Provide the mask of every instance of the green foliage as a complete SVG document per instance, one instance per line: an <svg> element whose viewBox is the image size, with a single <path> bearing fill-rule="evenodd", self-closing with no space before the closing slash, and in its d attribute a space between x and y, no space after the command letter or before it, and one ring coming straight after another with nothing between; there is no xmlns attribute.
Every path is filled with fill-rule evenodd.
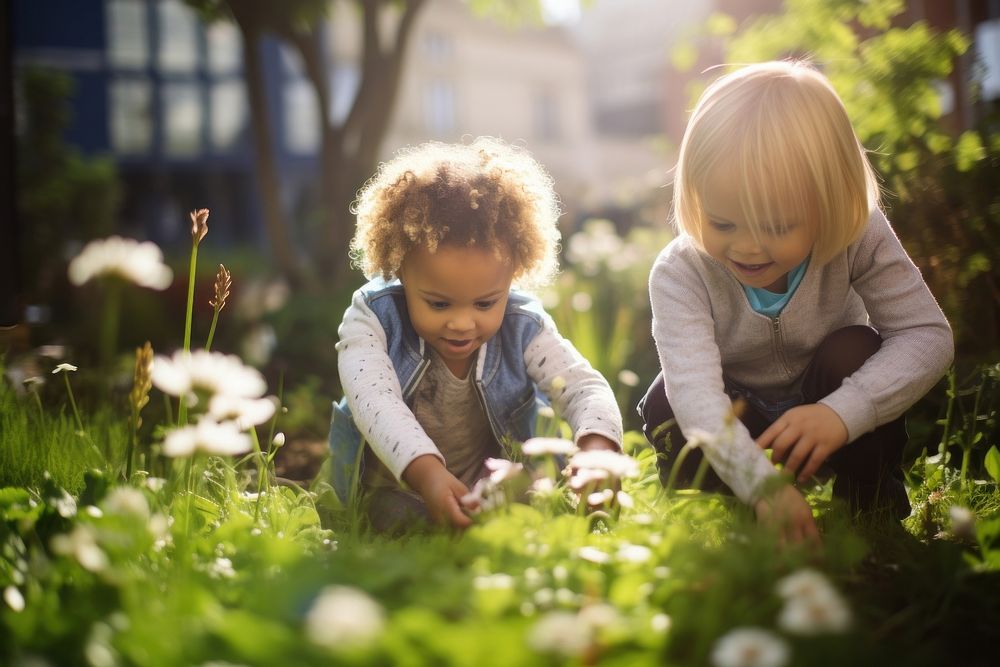
<svg viewBox="0 0 1000 667"><path fill-rule="evenodd" d="M63 134L70 120L69 101L73 93L71 79L64 74L49 70L29 68L18 73L18 90L24 121L17 138L17 200L20 225L27 233L22 234L22 254L23 284L36 291L30 298L48 295L64 281L65 269L63 259L55 249L64 247L68 241L85 241L110 233L114 227L114 216L121 197L121 192L116 169L111 158L87 158L65 143Z"/></svg>
<svg viewBox="0 0 1000 667"><path fill-rule="evenodd" d="M887 211L894 226L951 321L959 351L975 360L995 356L1000 338L1000 304L995 297L993 255L987 249L997 248L1000 229L998 166L1000 159L995 122L986 117L978 127L956 134L942 118L942 85L947 85L957 60L969 49L969 38L956 30L938 32L921 20L903 28L892 24L906 8L902 0L789 0L781 14L757 18L729 42L725 57L728 62L750 62L790 56L808 57L823 69L843 99L861 141L870 150L873 163L885 181Z"/></svg>

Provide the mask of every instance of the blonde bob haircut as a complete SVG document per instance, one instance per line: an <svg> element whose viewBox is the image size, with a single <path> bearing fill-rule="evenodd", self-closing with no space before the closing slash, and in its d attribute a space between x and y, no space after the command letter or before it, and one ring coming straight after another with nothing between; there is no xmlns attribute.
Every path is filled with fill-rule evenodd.
<svg viewBox="0 0 1000 667"><path fill-rule="evenodd" d="M512 263L514 281L523 288L544 285L556 273L559 236L557 223L560 212L551 177L527 151L491 137L480 137L467 144L429 142L405 149L381 166L360 191L351 209L357 216L356 232L351 244L351 257L369 279L379 275L386 279L396 277L409 251L421 246L434 253L440 245L489 249L502 261Z"/></svg>
<svg viewBox="0 0 1000 667"><path fill-rule="evenodd" d="M708 222L701 194L710 178L735 178L746 223L754 237L795 222L810 225L815 236L811 261L823 266L860 236L873 209L880 205L877 178L851 125L843 104L827 79L813 67L801 61L776 61L744 66L714 81L699 98L684 135L675 172L674 223L704 248L702 228Z"/></svg>

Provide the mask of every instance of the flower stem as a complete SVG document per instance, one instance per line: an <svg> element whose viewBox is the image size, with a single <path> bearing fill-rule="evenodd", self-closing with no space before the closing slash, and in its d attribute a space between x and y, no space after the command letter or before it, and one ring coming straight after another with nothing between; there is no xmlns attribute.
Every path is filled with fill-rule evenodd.
<svg viewBox="0 0 1000 667"><path fill-rule="evenodd" d="M115 353L117 343L120 315L121 289L121 282L115 278L111 278L105 281L106 289L100 331L100 345L99 352L101 367L107 369L110 365Z"/></svg>
<svg viewBox="0 0 1000 667"><path fill-rule="evenodd" d="M251 426L249 430L257 457L258 461L258 475L257 496L255 502L254 520L257 521L259 517L260 502L262 489L268 490L268 486L264 483L267 475L267 464L264 453L262 451L256 431L255 427Z"/></svg>
<svg viewBox="0 0 1000 667"><path fill-rule="evenodd" d="M213 317L205 346L205 351L210 351L214 337L219 316L219 309L220 308L216 307L213 313Z"/></svg>
<svg viewBox="0 0 1000 667"><path fill-rule="evenodd" d="M84 431L83 425L71 387L67 373L62 373L63 375L71 407L76 423L77 427L80 432Z"/></svg>
<svg viewBox="0 0 1000 667"><path fill-rule="evenodd" d="M194 292L196 275L198 244L193 242L191 252L189 270L189 279L187 300L183 350L190 353L192 321L193 313Z"/></svg>

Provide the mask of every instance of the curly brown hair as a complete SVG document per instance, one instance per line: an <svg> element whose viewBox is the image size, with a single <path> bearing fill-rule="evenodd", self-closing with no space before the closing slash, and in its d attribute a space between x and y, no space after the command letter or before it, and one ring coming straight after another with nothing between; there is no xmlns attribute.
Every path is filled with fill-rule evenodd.
<svg viewBox="0 0 1000 667"><path fill-rule="evenodd" d="M440 245L492 248L498 257L512 262L516 284L527 287L545 284L556 272L559 237L557 222L560 212L551 177L527 151L492 137L481 137L468 144L425 143L404 150L382 165L360 191L351 209L357 216L356 233L351 243L351 258L369 279L379 274L387 280L396 276L409 250L424 246L432 252Z"/></svg>

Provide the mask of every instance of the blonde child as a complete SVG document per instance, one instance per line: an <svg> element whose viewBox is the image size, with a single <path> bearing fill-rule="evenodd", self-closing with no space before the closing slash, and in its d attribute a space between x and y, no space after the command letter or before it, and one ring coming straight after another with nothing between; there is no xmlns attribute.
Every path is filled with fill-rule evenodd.
<svg viewBox="0 0 1000 667"><path fill-rule="evenodd" d="M351 251L370 281L356 292L339 328L338 365L346 399L335 409L331 435L335 487L343 500L354 492L359 481L374 529L393 532L415 521L428 519L461 528L471 524L461 500L475 481L490 473L483 464L486 458L510 458L509 443L531 437L540 392L549 396L573 430L580 449L621 449L621 417L610 385L558 332L538 301L511 287L541 285L557 269L558 207L550 177L527 152L492 138L480 138L469 144L425 143L382 165L355 202L357 228Z"/></svg>
<svg viewBox="0 0 1000 667"><path fill-rule="evenodd" d="M899 468L906 437L903 413L944 374L954 355L949 324L880 210L877 180L842 104L827 79L807 63L771 62L746 66L716 80L702 95L685 130L675 174L674 218L680 233L656 259L650 275L653 332L663 370L640 405L645 433L661 453L661 480L665 478L687 433L700 429L719 436L700 447L712 467L705 486L731 492L754 508L758 521L776 526L783 540L816 540L818 535L809 506L794 485L768 485L780 461L801 485L824 464L836 474L834 494L846 500L852 510L904 518L910 511ZM726 421L736 397L744 398L746 409L727 435ZM701 455L686 457L679 476L689 479ZM674 428L656 428L675 418Z"/></svg>

